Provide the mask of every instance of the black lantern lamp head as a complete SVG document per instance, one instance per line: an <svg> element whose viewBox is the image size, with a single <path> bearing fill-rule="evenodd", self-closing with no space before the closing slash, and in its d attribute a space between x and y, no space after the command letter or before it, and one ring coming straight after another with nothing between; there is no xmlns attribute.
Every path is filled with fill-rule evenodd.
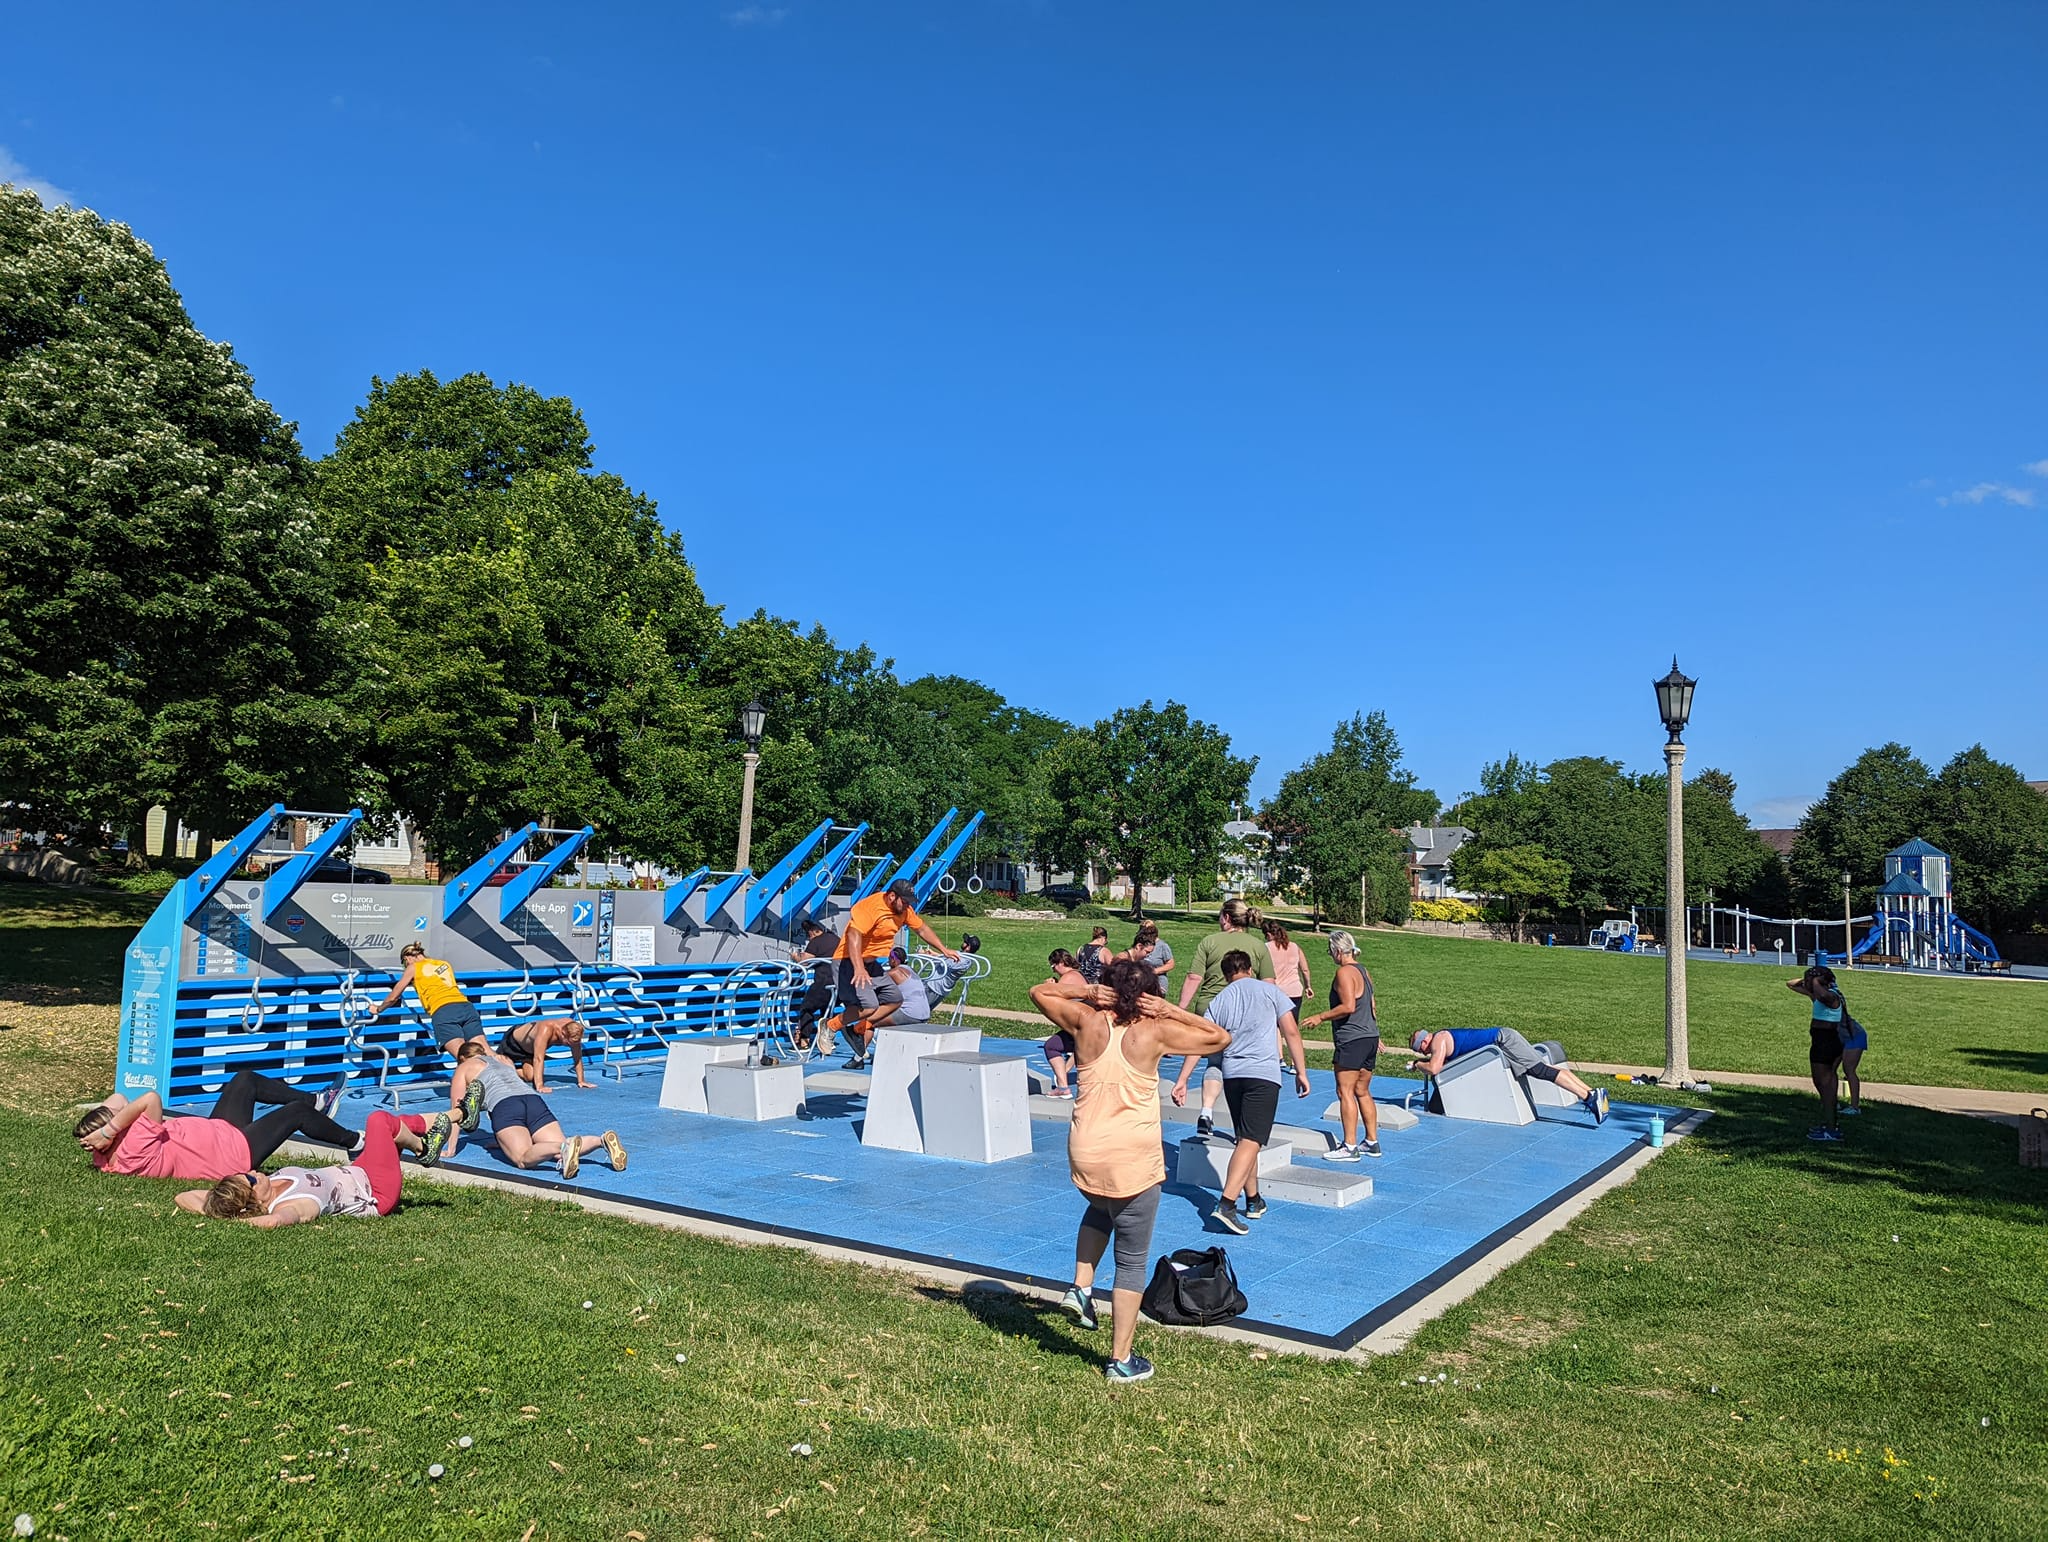
<svg viewBox="0 0 2048 1542"><path fill-rule="evenodd" d="M1674 656L1671 671L1667 676L1653 683L1662 720L1672 743L1680 742L1690 715L1696 680L1685 676L1679 670Z"/></svg>
<svg viewBox="0 0 2048 1542"><path fill-rule="evenodd" d="M766 710L756 697L742 709L741 719L742 735L751 751L758 751L765 730Z"/></svg>

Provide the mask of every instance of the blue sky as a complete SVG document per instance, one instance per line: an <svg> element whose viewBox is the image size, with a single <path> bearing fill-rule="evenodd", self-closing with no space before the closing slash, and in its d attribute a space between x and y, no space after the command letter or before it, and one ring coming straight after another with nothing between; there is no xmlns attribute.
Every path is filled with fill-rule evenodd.
<svg viewBox="0 0 2048 1542"><path fill-rule="evenodd" d="M1701 681L1689 764L1729 769L1761 823L1786 820L1862 747L1896 737L1936 764L1972 742L2048 778L2048 282L2048 9L2036 4L1300 5L718 0L661 6L115 7L17 9L0 62L0 176L37 180L137 229L167 261L200 327L233 345L312 452L323 454L376 373L481 371L575 398L604 465L660 501L716 602L822 621L918 672L975 675L1020 702L1084 721L1144 697L1181 699L1261 758L1261 793L1354 709L1386 708L1423 779L1451 801L1505 750L1659 763L1650 681L1676 654Z"/></svg>

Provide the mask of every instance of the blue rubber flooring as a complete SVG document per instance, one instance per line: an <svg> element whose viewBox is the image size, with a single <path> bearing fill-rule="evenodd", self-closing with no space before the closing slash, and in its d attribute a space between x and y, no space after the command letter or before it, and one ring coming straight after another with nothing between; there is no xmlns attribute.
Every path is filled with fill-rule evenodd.
<svg viewBox="0 0 2048 1542"><path fill-rule="evenodd" d="M776 1234L806 1236L880 1254L927 1259L1001 1278L1068 1284L1082 1204L1068 1180L1063 1122L1034 1121L1032 1155L991 1166L866 1148L857 1139L865 1101L854 1094L813 1092L807 1119L754 1124L659 1109L660 1066L652 1065L587 1091L557 1081L547 1099L572 1134L617 1130L631 1154L627 1172L614 1174L599 1155L586 1159L573 1185L559 1185L550 1169L525 1174L499 1158L485 1131L468 1138L448 1166L592 1192L717 1218ZM1580 1110L1545 1110L1531 1127L1491 1126L1425 1115L1415 1130L1382 1132L1385 1157L1335 1169L1366 1172L1376 1181L1373 1197L1338 1210L1276 1200L1245 1237L1232 1237L1207 1224L1216 1194L1169 1183L1162 1200L1152 1254L1225 1244L1250 1304L1246 1325L1345 1347L1641 1147L1653 1112L1672 1123L1686 1111L1617 1103L1601 1127ZM1314 1071L1308 1099L1283 1098L1281 1122L1335 1130L1316 1115L1335 1098L1333 1075ZM344 1123L360 1122L375 1104L351 1095L336 1112ZM1031 1055L1036 1045L990 1036L985 1051ZM1398 1101L1415 1083L1376 1077L1383 1101ZM437 1101L424 1086L407 1096L407 1112L431 1110ZM1167 1168L1173 1171L1173 1142L1192 1127L1167 1125ZM1112 1261L1105 1257L1098 1287L1111 1284ZM1301 1167L1330 1166L1297 1154ZM810 1069L838 1069L838 1057Z"/></svg>

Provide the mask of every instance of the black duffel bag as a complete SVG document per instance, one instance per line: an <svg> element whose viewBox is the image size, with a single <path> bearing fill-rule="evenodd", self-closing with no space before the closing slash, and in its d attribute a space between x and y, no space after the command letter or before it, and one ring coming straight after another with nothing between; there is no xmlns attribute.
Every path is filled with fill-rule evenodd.
<svg viewBox="0 0 2048 1542"><path fill-rule="evenodd" d="M1210 1326L1241 1315L1248 1306L1224 1247L1201 1250L1182 1249L1158 1260L1151 1280L1140 1299L1143 1314L1162 1324L1181 1326Z"/></svg>

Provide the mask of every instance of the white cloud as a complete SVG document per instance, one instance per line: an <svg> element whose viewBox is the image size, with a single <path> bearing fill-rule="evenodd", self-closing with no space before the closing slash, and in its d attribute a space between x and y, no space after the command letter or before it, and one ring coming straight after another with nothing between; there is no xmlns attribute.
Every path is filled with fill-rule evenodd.
<svg viewBox="0 0 2048 1542"><path fill-rule="evenodd" d="M36 193L46 206L75 205L76 200L73 194L43 179L30 174L27 169L4 145L0 145L0 183L10 184Z"/></svg>
<svg viewBox="0 0 2048 1542"><path fill-rule="evenodd" d="M2022 507L2033 507L2036 501L2036 495L2033 489L2015 487L2008 484L1988 481L1943 496L1937 500L1943 506L1958 504L1979 505L1994 499Z"/></svg>
<svg viewBox="0 0 2048 1542"><path fill-rule="evenodd" d="M2023 465L2021 469L2033 475L2041 477L2048 478L2048 458Z"/></svg>
<svg viewBox="0 0 2048 1542"><path fill-rule="evenodd" d="M725 13L724 18L728 25L737 28L756 26L773 26L782 22L788 13L786 8L765 6L757 3L748 3Z"/></svg>
<svg viewBox="0 0 2048 1542"><path fill-rule="evenodd" d="M1751 805L1747 812L1753 824L1760 828L1789 828L1797 825L1814 801L1809 797L1792 796L1762 799Z"/></svg>

